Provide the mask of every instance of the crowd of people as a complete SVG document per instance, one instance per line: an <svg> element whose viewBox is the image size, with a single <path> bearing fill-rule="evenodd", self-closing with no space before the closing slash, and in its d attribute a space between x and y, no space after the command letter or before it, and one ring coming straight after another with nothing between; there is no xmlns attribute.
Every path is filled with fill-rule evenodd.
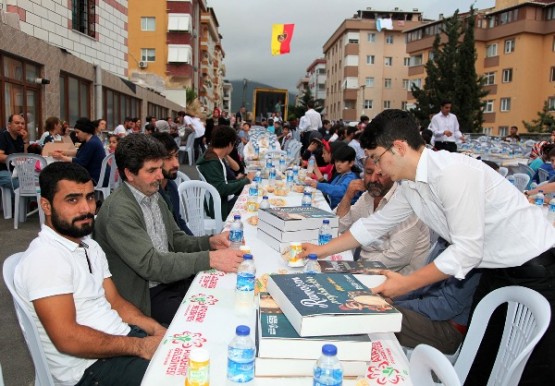
<svg viewBox="0 0 555 386"><path fill-rule="evenodd" d="M78 385L113 384L124 378L137 385L196 273L212 268L225 272L235 272L242 259L241 252L230 248L227 232L210 236L195 237L180 214L176 178L179 167L179 146L194 135L195 161L200 174L220 192L222 217L227 218L241 192L254 176L245 172L251 130L256 127L274 135L285 152L296 142L303 144L298 165L307 169L307 178L300 182L321 191L339 218L341 236L324 245L303 244L304 254L315 253L320 257L354 249L356 258L384 262L386 281L373 290L389 299L403 314L402 331L396 335L404 346L412 347L425 342L451 355L464 339L471 314L477 303L493 289L508 285L522 285L538 291L554 304L555 229L526 197L487 164L456 152L456 140L464 138L446 100L428 129L421 130L410 113L392 109L350 124L325 120L309 102L306 114L297 121L284 122L279 115L252 123L243 108L235 115L206 119L198 100L173 119L146 117L144 127L138 118L127 118L102 141L107 121L79 118L72 129L79 147L75 156L56 149L51 155L56 161L40 171L41 205L46 222L16 268L15 285L36 321L52 375L59 382ZM502 311L495 313L467 382L485 384L499 345L504 319ZM550 371L555 337L553 321L528 363L523 377L530 385L547 384L554 378ZM24 118L16 114L9 117L8 128L0 134L0 183L17 187L5 162L7 155L25 151ZM98 207L94 190L99 178L101 161L113 152L121 184ZM45 123L46 130L37 146L60 141L68 134L60 120L52 116ZM555 164L554 144L542 143L534 167L544 169ZM544 185L544 191L555 191L555 183ZM516 140L516 130L507 140Z"/></svg>

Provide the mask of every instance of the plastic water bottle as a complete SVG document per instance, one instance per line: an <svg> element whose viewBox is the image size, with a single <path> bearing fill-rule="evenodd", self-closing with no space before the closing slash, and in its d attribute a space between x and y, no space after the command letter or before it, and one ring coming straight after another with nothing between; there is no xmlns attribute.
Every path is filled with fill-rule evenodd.
<svg viewBox="0 0 555 386"><path fill-rule="evenodd" d="M540 207L543 207L545 200L545 196L543 192L543 190L539 190L539 191L535 196L535 204Z"/></svg>
<svg viewBox="0 0 555 386"><path fill-rule="evenodd" d="M509 175L508 177L507 175L507 179L511 184L515 185L515 177L513 175Z"/></svg>
<svg viewBox="0 0 555 386"><path fill-rule="evenodd" d="M256 158L259 158L260 153L260 149L258 144L256 141L253 146L254 146L254 149Z"/></svg>
<svg viewBox="0 0 555 386"><path fill-rule="evenodd" d="M317 255L315 254L309 254L308 256L308 260L304 268L304 273L321 273L321 268L317 260Z"/></svg>
<svg viewBox="0 0 555 386"><path fill-rule="evenodd" d="M279 168L282 173L286 170L287 165L286 160L284 155L283 154L280 156L279 163Z"/></svg>
<svg viewBox="0 0 555 386"><path fill-rule="evenodd" d="M238 314L249 314L253 310L254 302L254 295L255 275L256 271L252 254L243 254L243 261L238 268L236 285L235 298L235 309Z"/></svg>
<svg viewBox="0 0 555 386"><path fill-rule="evenodd" d="M263 198L260 204L259 208L262 209L270 209L271 206L270 205L268 198L268 196L263 196Z"/></svg>
<svg viewBox="0 0 555 386"><path fill-rule="evenodd" d="M305 192L302 199L301 204L302 207L311 207L312 205L312 194L310 193Z"/></svg>
<svg viewBox="0 0 555 386"><path fill-rule="evenodd" d="M549 203L548 210L548 214L547 218L550 223L553 224L555 221L555 198L552 198Z"/></svg>
<svg viewBox="0 0 555 386"><path fill-rule="evenodd" d="M319 231L318 242L319 245L323 245L328 243L331 241L332 237L332 232L329 220L328 219L324 219L321 227Z"/></svg>
<svg viewBox="0 0 555 386"><path fill-rule="evenodd" d="M229 239L231 243L231 249L239 250L243 242L243 224L241 220L241 216L238 214L234 215L234 220L231 225L229 233Z"/></svg>
<svg viewBox="0 0 555 386"><path fill-rule="evenodd" d="M256 171L254 181L258 183L259 185L262 181L262 173L260 169L257 169L257 173Z"/></svg>
<svg viewBox="0 0 555 386"><path fill-rule="evenodd" d="M258 200L258 185L256 182L252 182L249 187L249 194L247 200L247 210L250 212L255 212L258 208L257 202Z"/></svg>
<svg viewBox="0 0 555 386"><path fill-rule="evenodd" d="M272 160L271 155L267 154L269 155L266 155L266 169L270 170L273 166L273 164Z"/></svg>
<svg viewBox="0 0 555 386"><path fill-rule="evenodd" d="M298 183L299 179L299 167L298 165L294 165L292 171L293 169L293 179L295 183Z"/></svg>
<svg viewBox="0 0 555 386"><path fill-rule="evenodd" d="M253 341L250 337L250 329L248 326L240 325L236 327L236 335L231 341L228 346L227 379L233 383L242 384L250 382L254 379L255 346Z"/></svg>
<svg viewBox="0 0 555 386"><path fill-rule="evenodd" d="M308 161L307 172L309 173L313 173L316 163L316 161L314 155L311 155L311 156Z"/></svg>
<svg viewBox="0 0 555 386"><path fill-rule="evenodd" d="M276 168L272 167L269 172L269 185L274 187L277 174Z"/></svg>
<svg viewBox="0 0 555 386"><path fill-rule="evenodd" d="M287 188L291 189L293 185L294 181L294 179L293 170L289 169L288 169L286 173L286 184Z"/></svg>
<svg viewBox="0 0 555 386"><path fill-rule="evenodd" d="M338 386L342 385L343 377L343 369L337 357L337 346L330 344L325 344L322 348L322 355L315 364L313 372L313 386Z"/></svg>

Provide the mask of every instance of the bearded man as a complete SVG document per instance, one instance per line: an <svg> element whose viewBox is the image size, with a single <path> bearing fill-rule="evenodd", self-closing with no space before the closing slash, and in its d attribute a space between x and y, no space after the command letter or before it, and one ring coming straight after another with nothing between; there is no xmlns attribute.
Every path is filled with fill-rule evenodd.
<svg viewBox="0 0 555 386"><path fill-rule="evenodd" d="M414 215L398 225L377 241L370 245L361 248L360 258L375 261L380 261L390 269L403 274L408 274L423 266L426 262L430 246L430 233L428 227ZM393 182L390 177L383 174L380 167L369 156L364 163L364 178L351 181L343 198L337 207L336 212L339 217L339 233L348 230L359 218L365 218L382 209L394 194L399 183ZM360 192L364 192L352 207L350 201Z"/></svg>

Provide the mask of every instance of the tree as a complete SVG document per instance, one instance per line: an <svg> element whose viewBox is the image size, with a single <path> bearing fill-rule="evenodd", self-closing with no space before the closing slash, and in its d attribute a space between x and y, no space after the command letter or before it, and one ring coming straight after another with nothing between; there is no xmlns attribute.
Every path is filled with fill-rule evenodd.
<svg viewBox="0 0 555 386"><path fill-rule="evenodd" d="M301 118L308 109L307 105L308 105L309 101L313 101L315 104L315 108L314 106L315 111L320 112L324 109L324 104L321 99L315 100L309 88L307 88L302 96L298 101L298 105L294 106L290 105L288 110L289 114L288 120L290 117Z"/></svg>
<svg viewBox="0 0 555 386"><path fill-rule="evenodd" d="M542 110L536 113L538 117L530 122L522 121L528 132L536 132L540 133L545 132L550 132L555 129L555 119L550 110L549 105L547 101L545 101Z"/></svg>

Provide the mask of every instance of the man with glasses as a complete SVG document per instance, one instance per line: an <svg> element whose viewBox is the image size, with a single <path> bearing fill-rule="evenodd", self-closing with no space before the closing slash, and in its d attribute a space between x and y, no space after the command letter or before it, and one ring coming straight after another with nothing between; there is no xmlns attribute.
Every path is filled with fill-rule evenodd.
<svg viewBox="0 0 555 386"><path fill-rule="evenodd" d="M473 268L484 268L474 299L474 306L491 291L509 285L520 285L536 290L548 299L552 310L555 299L555 229L536 206L530 205L525 197L504 178L483 162L461 154L432 151L426 148L414 118L407 112L393 109L382 112L367 126L361 138L361 143L367 154L379 164L381 171L395 181L400 181L400 185L391 201L376 214L358 221L346 232L326 245L319 246L305 245L306 252L315 253L320 257L327 256L362 245L368 245L377 240L405 219L414 214L450 244L433 262L407 276L391 271L383 271L386 281L372 290L387 297L394 298L420 288L453 277L463 280ZM533 385L555 384L555 318L552 318L547 331L533 351L522 376L520 384ZM469 386L486 384L496 357L505 321L506 311L498 308L494 313L466 382Z"/></svg>

